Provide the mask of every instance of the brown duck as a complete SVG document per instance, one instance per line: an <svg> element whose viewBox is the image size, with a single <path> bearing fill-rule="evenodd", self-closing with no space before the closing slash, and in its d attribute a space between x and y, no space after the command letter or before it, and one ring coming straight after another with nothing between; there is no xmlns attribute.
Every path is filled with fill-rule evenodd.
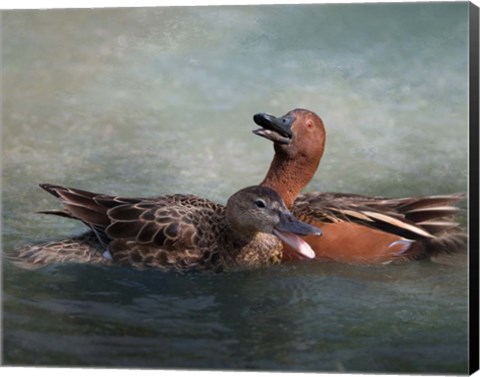
<svg viewBox="0 0 480 377"><path fill-rule="evenodd" d="M321 227L324 234L321 238L304 237L315 252L317 259L327 259L345 263L386 263L397 260L419 259L445 252L449 252L466 249L467 237L453 218L459 209L454 205L465 196L461 194L407 197L398 199L345 193L315 192L301 195L300 193L313 177L320 163L324 150L326 136L323 122L319 116L313 112L305 109L295 109L280 117L264 113L254 115L254 122L261 127L252 132L273 142L275 154L267 174L261 185L277 191L293 214L302 221ZM284 258L288 259L300 257L291 253L285 253Z"/></svg>
<svg viewBox="0 0 480 377"><path fill-rule="evenodd" d="M154 198L129 198L99 194L56 185L42 184L41 187L61 200L64 206L62 210L42 212L79 220L86 224L92 231L83 236L37 246L28 246L16 251L12 259L21 266L35 268L46 264L70 262L125 265L141 268L149 267L164 270L186 271L201 270L221 271L242 268L251 268L281 263L283 251L281 240L307 258L314 258L313 250L297 235L321 235L321 231L316 227L300 222L288 211L279 195L271 188L256 186L244 188L231 196L225 206L191 195L172 195Z"/></svg>

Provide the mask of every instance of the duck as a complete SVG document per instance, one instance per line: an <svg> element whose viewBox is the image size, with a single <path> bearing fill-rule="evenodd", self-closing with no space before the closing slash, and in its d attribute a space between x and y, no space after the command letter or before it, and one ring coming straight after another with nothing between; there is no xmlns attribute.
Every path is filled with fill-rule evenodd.
<svg viewBox="0 0 480 377"><path fill-rule="evenodd" d="M280 263L283 255L283 243L310 259L314 257L314 252L300 236L319 236L323 234L319 228L302 222L295 218L286 207L278 193L268 187L252 186L240 190L231 196L225 206L193 195L175 194L151 198L131 198L107 195L51 184L41 184L40 187L60 200L64 207L59 210L45 211L40 213L60 216L81 221L90 229L86 234L64 240L51 242L40 245L28 245L17 250L11 258L18 266L29 268L37 268L48 264L69 262L127 266L140 269L149 268L165 271L187 272L192 271L212 271L216 272L263 267Z"/></svg>
<svg viewBox="0 0 480 377"><path fill-rule="evenodd" d="M280 194L286 205L299 220L322 228L323 234L321 238L303 237L313 249L317 260L331 261L353 264L386 264L396 261L407 261L433 258L438 255L465 249L468 238L454 218L459 210L457 203L465 197L465 193L397 198L390 198L349 193L327 192L312 192L301 194L306 185L310 182L318 168L325 149L326 135L324 123L316 113L307 109L295 109L279 117L266 113L258 113L253 116L253 120L259 127L252 132L274 143L274 156L266 175L259 186L271 188ZM283 260L303 259L286 246Z"/></svg>

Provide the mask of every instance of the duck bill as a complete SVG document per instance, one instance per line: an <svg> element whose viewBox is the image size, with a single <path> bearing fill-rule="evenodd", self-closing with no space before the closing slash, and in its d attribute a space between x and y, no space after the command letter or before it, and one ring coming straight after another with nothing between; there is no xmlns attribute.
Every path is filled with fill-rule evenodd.
<svg viewBox="0 0 480 377"><path fill-rule="evenodd" d="M318 228L298 220L292 215L288 213L282 213L280 217L280 222L274 227L273 232L274 235L291 247L300 254L310 259L315 258L315 253L308 243L303 240L300 236L314 235L318 236L322 236L322 231Z"/></svg>
<svg viewBox="0 0 480 377"><path fill-rule="evenodd" d="M291 128L295 120L295 116L288 115L278 118L270 114L264 113L256 113L253 118L254 122L262 128L254 130L253 129L253 133L257 135L268 139L275 143L282 144L290 144L292 137L292 132Z"/></svg>

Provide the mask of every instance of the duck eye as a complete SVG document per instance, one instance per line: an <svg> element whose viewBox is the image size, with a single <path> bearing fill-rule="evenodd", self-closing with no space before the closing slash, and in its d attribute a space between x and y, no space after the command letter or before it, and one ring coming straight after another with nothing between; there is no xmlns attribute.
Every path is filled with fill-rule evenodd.
<svg viewBox="0 0 480 377"><path fill-rule="evenodd" d="M259 208L265 208L266 206L266 205L265 201L261 199L257 199L256 201L255 199L255 205Z"/></svg>

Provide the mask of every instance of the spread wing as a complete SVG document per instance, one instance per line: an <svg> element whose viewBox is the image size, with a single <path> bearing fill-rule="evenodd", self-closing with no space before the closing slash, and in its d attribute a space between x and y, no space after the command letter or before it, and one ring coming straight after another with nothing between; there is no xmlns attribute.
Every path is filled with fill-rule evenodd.
<svg viewBox="0 0 480 377"><path fill-rule="evenodd" d="M411 239L431 239L442 233L458 228L458 223L452 220L460 209L454 205L463 198L465 194L459 194L393 199L352 194L334 193L307 193L298 197L295 201L293 211L294 215L306 221L315 220L328 223L342 221L350 221L392 233Z"/></svg>

